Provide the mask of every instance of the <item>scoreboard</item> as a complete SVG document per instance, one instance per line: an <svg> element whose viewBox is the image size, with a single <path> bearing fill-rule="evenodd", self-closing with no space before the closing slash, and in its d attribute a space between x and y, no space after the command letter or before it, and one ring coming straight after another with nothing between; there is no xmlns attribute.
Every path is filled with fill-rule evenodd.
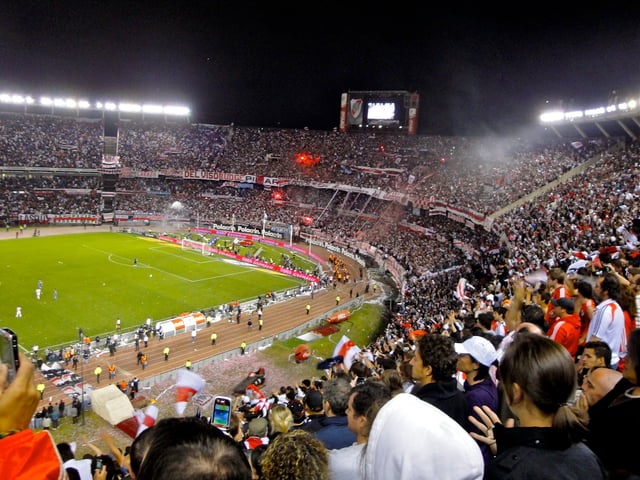
<svg viewBox="0 0 640 480"><path fill-rule="evenodd" d="M419 102L419 96L417 92L399 91L349 91L341 95L340 112L340 131L345 132L355 130L361 131L372 130L398 131L410 135L416 135L417 129Z"/></svg>

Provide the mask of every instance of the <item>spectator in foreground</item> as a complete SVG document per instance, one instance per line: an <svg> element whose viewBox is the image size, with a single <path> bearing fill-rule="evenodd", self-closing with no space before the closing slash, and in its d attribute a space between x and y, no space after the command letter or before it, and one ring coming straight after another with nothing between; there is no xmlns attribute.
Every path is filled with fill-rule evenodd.
<svg viewBox="0 0 640 480"><path fill-rule="evenodd" d="M460 425L438 408L410 394L400 393L387 402L379 411L371 428L364 457L365 479L370 480L429 480L437 478L452 480L481 480L483 472L483 459L478 445Z"/></svg>
<svg viewBox="0 0 640 480"><path fill-rule="evenodd" d="M252 471L247 458L242 448L218 428L198 418L192 417L164 418L148 429L154 431L149 441L147 452L142 461L135 479L142 480L160 479L167 480L196 480L206 478L212 480L252 480Z"/></svg>
<svg viewBox="0 0 640 480"><path fill-rule="evenodd" d="M324 385L323 391L325 418L319 420L322 427L313 434L323 442L328 450L347 447L353 444L356 440L356 434L349 429L346 411L351 391L351 386L349 376L345 373L336 376L328 380Z"/></svg>
<svg viewBox="0 0 640 480"><path fill-rule="evenodd" d="M599 302L597 306L593 317L590 323L587 335L587 341L603 341L607 343L611 349L612 354L611 359L611 367L617 369L626 336L624 314L621 306L617 301L620 295L621 288L617 276L613 273L607 273L602 277L598 277L594 291L594 295Z"/></svg>
<svg viewBox="0 0 640 480"><path fill-rule="evenodd" d="M551 299L551 312L556 318L556 320L546 334L551 338L565 347L575 361L578 351L581 332L581 321L579 315L575 311L574 299L562 297L557 299Z"/></svg>
<svg viewBox="0 0 640 480"><path fill-rule="evenodd" d="M269 446L262 456L261 465L264 480L305 479L303 480L329 480L329 468L328 451L321 441L317 439L310 433L303 430L297 429L278 435Z"/></svg>
<svg viewBox="0 0 640 480"><path fill-rule="evenodd" d="M573 399L577 385L577 376L574 362L565 347L545 336L520 331L506 350L499 367L500 378L503 385L506 402L519 421L519 427L508 428L503 426L495 412L486 407L475 409L482 422L473 417L468 419L485 434L471 433L474 438L488 444L498 456L486 466L484 480L513 478L544 479L554 478L575 479L608 479L604 466L597 457L582 441L587 431L588 417L584 411L567 403Z"/></svg>
<svg viewBox="0 0 640 480"><path fill-rule="evenodd" d="M458 387L458 383L454 376L456 372L458 357L455 350L453 337L435 334L427 334L420 337L417 341L415 355L411 361L413 378L419 383L412 392L420 399L437 407L447 414L463 427L467 426L467 401L463 393Z"/></svg>
<svg viewBox="0 0 640 480"><path fill-rule="evenodd" d="M302 429L310 432L314 432L320 429L322 427L321 420L327 417L324 411L324 401L322 392L315 389L308 389L303 399L303 404L306 416L300 427Z"/></svg>
<svg viewBox="0 0 640 480"><path fill-rule="evenodd" d="M634 435L640 428L640 387L638 383L640 372L640 329L636 328L630 332L623 376L631 385L610 402L608 407L596 413L590 422L589 427L588 445L599 456L612 479L638 478L640 474L640 459L638 455L636 442L611 436L615 434L619 435L621 430Z"/></svg>
<svg viewBox="0 0 640 480"><path fill-rule="evenodd" d="M378 412L382 406L392 398L392 393L386 384L379 380L369 379L364 383L357 385L351 390L347 411L349 429L357 435L356 443L345 448L330 450L329 455L330 472L332 480L354 480L364 478L362 455L373 423Z"/></svg>
<svg viewBox="0 0 640 480"><path fill-rule="evenodd" d="M465 396L468 403L468 410L467 415L475 416L474 406L481 406L485 405L497 412L499 408L499 396L497 386L490 373L490 369L497 360L497 352L492 343L486 338L480 335L474 335L463 342L455 344L455 349L458 354L457 369L466 376L463 386ZM478 442L486 465L493 457L489 447L482 442ZM467 430L482 433L471 424L467 424Z"/></svg>
<svg viewBox="0 0 640 480"><path fill-rule="evenodd" d="M576 367L578 371L578 384L581 385L586 374L593 368L604 367L610 370L611 364L611 350L608 344L602 341L594 341L590 342L586 342L581 355L576 363Z"/></svg>
<svg viewBox="0 0 640 480"><path fill-rule="evenodd" d="M278 404L273 406L269 411L268 416L269 427L268 434L270 441L271 441L279 434L289 431L293 423L293 415L290 409L285 405Z"/></svg>
<svg viewBox="0 0 640 480"><path fill-rule="evenodd" d="M613 400L633 386L633 385L628 379L624 378L621 372L609 368L601 367L592 367L584 376L581 389L582 393L578 401L583 408L588 408L590 431L594 424L606 410Z"/></svg>
<svg viewBox="0 0 640 480"><path fill-rule="evenodd" d="M0 363L0 431L3 435L0 439L0 470L3 478L64 478L65 473L64 468L50 433L46 431L35 433L28 427L37 407L40 396L34 385L34 366L23 353L19 353L20 366L12 383L7 384L8 370L6 364Z"/></svg>

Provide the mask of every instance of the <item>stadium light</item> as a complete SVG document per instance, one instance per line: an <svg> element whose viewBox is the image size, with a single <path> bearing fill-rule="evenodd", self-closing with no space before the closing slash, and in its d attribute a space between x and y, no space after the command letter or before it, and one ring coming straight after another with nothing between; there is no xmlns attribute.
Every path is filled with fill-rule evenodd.
<svg viewBox="0 0 640 480"><path fill-rule="evenodd" d="M167 115L183 116L187 116L190 114L190 110L188 107L176 106L165 106L164 109L164 114Z"/></svg>
<svg viewBox="0 0 640 480"><path fill-rule="evenodd" d="M584 116L594 117L602 115L607 112L610 112L615 111L615 106L613 106L612 105L613 109L612 111L609 107L606 109L604 107L600 107L591 109L588 109L584 111Z"/></svg>
<svg viewBox="0 0 640 480"><path fill-rule="evenodd" d="M146 104L148 105L143 105L142 108L143 113L158 114L162 114L163 112L163 106L161 105L154 105Z"/></svg>
<svg viewBox="0 0 640 480"><path fill-rule="evenodd" d="M124 112L138 112L142 111L142 109L141 105L137 104L129 103L120 103L118 106L119 111Z"/></svg>
<svg viewBox="0 0 640 480"><path fill-rule="evenodd" d="M565 112L565 119L570 120L571 120L584 117L584 112L580 110L575 111Z"/></svg>
<svg viewBox="0 0 640 480"><path fill-rule="evenodd" d="M78 100L70 97L66 98L54 97L43 95L36 101L32 96L6 92L0 93L0 103L20 105L36 105L54 108L76 109L106 111L117 111L121 112L153 114L157 115L188 116L191 114L191 110L188 106L172 105L150 104L140 104L128 102L98 101L92 104L89 100L83 99Z"/></svg>
<svg viewBox="0 0 640 480"><path fill-rule="evenodd" d="M544 124L553 123L578 121L586 117L593 119L601 118L605 120L609 117L614 118L618 118L621 112L627 114L631 113L638 108L638 103L637 99L631 99L617 104L611 104L604 106L599 106L582 110L568 111L569 112L555 110L551 111L543 112L539 117L540 122Z"/></svg>

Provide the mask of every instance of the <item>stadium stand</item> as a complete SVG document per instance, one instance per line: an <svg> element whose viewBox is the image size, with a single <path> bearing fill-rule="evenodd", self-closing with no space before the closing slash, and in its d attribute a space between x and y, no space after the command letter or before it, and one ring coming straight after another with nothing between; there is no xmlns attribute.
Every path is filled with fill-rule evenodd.
<svg viewBox="0 0 640 480"><path fill-rule="evenodd" d="M104 170L101 122L43 116L1 115L0 122L0 221L10 225L42 225L73 217L94 222L136 226L148 222L172 220L190 225L238 224L261 225L276 229L293 222L300 239L312 235L366 255L398 284L397 310L383 335L365 348L379 356L390 356L397 362L407 361L415 330L441 335L445 330L474 331L479 313L507 305L522 278L556 267L566 270L580 258L595 259L602 251L613 252L620 277L630 279L630 268L640 268L637 252L639 147L636 141L609 138L569 139L482 139L325 132L202 125L177 125L128 121L119 125L116 168ZM104 210L104 177L116 180L112 198L113 211ZM637 316L633 300L623 304L631 319ZM169 206L178 200L184 207L179 213L169 211ZM463 277L469 290L453 296ZM583 275L595 278L597 268L591 263ZM458 324L446 321L452 311Z"/></svg>

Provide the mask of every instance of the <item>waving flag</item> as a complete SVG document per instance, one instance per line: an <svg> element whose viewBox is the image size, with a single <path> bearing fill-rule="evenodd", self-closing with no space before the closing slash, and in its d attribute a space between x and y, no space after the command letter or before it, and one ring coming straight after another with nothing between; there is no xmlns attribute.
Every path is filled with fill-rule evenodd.
<svg viewBox="0 0 640 480"><path fill-rule="evenodd" d="M454 293L455 297L462 302L464 302L471 299L466 294L466 289L468 288L474 291L474 287L468 284L466 279L463 277L461 277L458 282L457 287Z"/></svg>
<svg viewBox="0 0 640 480"><path fill-rule="evenodd" d="M138 410L134 413L139 425L137 430L136 437L140 435L143 431L150 427L154 425L157 419L159 413L159 409L155 403L151 403L145 408L144 413L142 410Z"/></svg>
<svg viewBox="0 0 640 480"><path fill-rule="evenodd" d="M175 410L178 415L182 415L186 408L188 401L195 395L201 391L205 384L205 380L203 378L189 370L185 369L180 369L177 374L176 391L176 397Z"/></svg>
<svg viewBox="0 0 640 480"><path fill-rule="evenodd" d="M332 367L341 363L343 363L344 360L342 356L337 356L335 357L331 357L322 361L318 362L317 367L318 370L327 370L332 368Z"/></svg>
<svg viewBox="0 0 640 480"><path fill-rule="evenodd" d="M333 353L333 357L342 356L343 360L344 367L349 370L353 362L354 358L361 350L356 344L347 337L343 335L342 337L336 346Z"/></svg>

